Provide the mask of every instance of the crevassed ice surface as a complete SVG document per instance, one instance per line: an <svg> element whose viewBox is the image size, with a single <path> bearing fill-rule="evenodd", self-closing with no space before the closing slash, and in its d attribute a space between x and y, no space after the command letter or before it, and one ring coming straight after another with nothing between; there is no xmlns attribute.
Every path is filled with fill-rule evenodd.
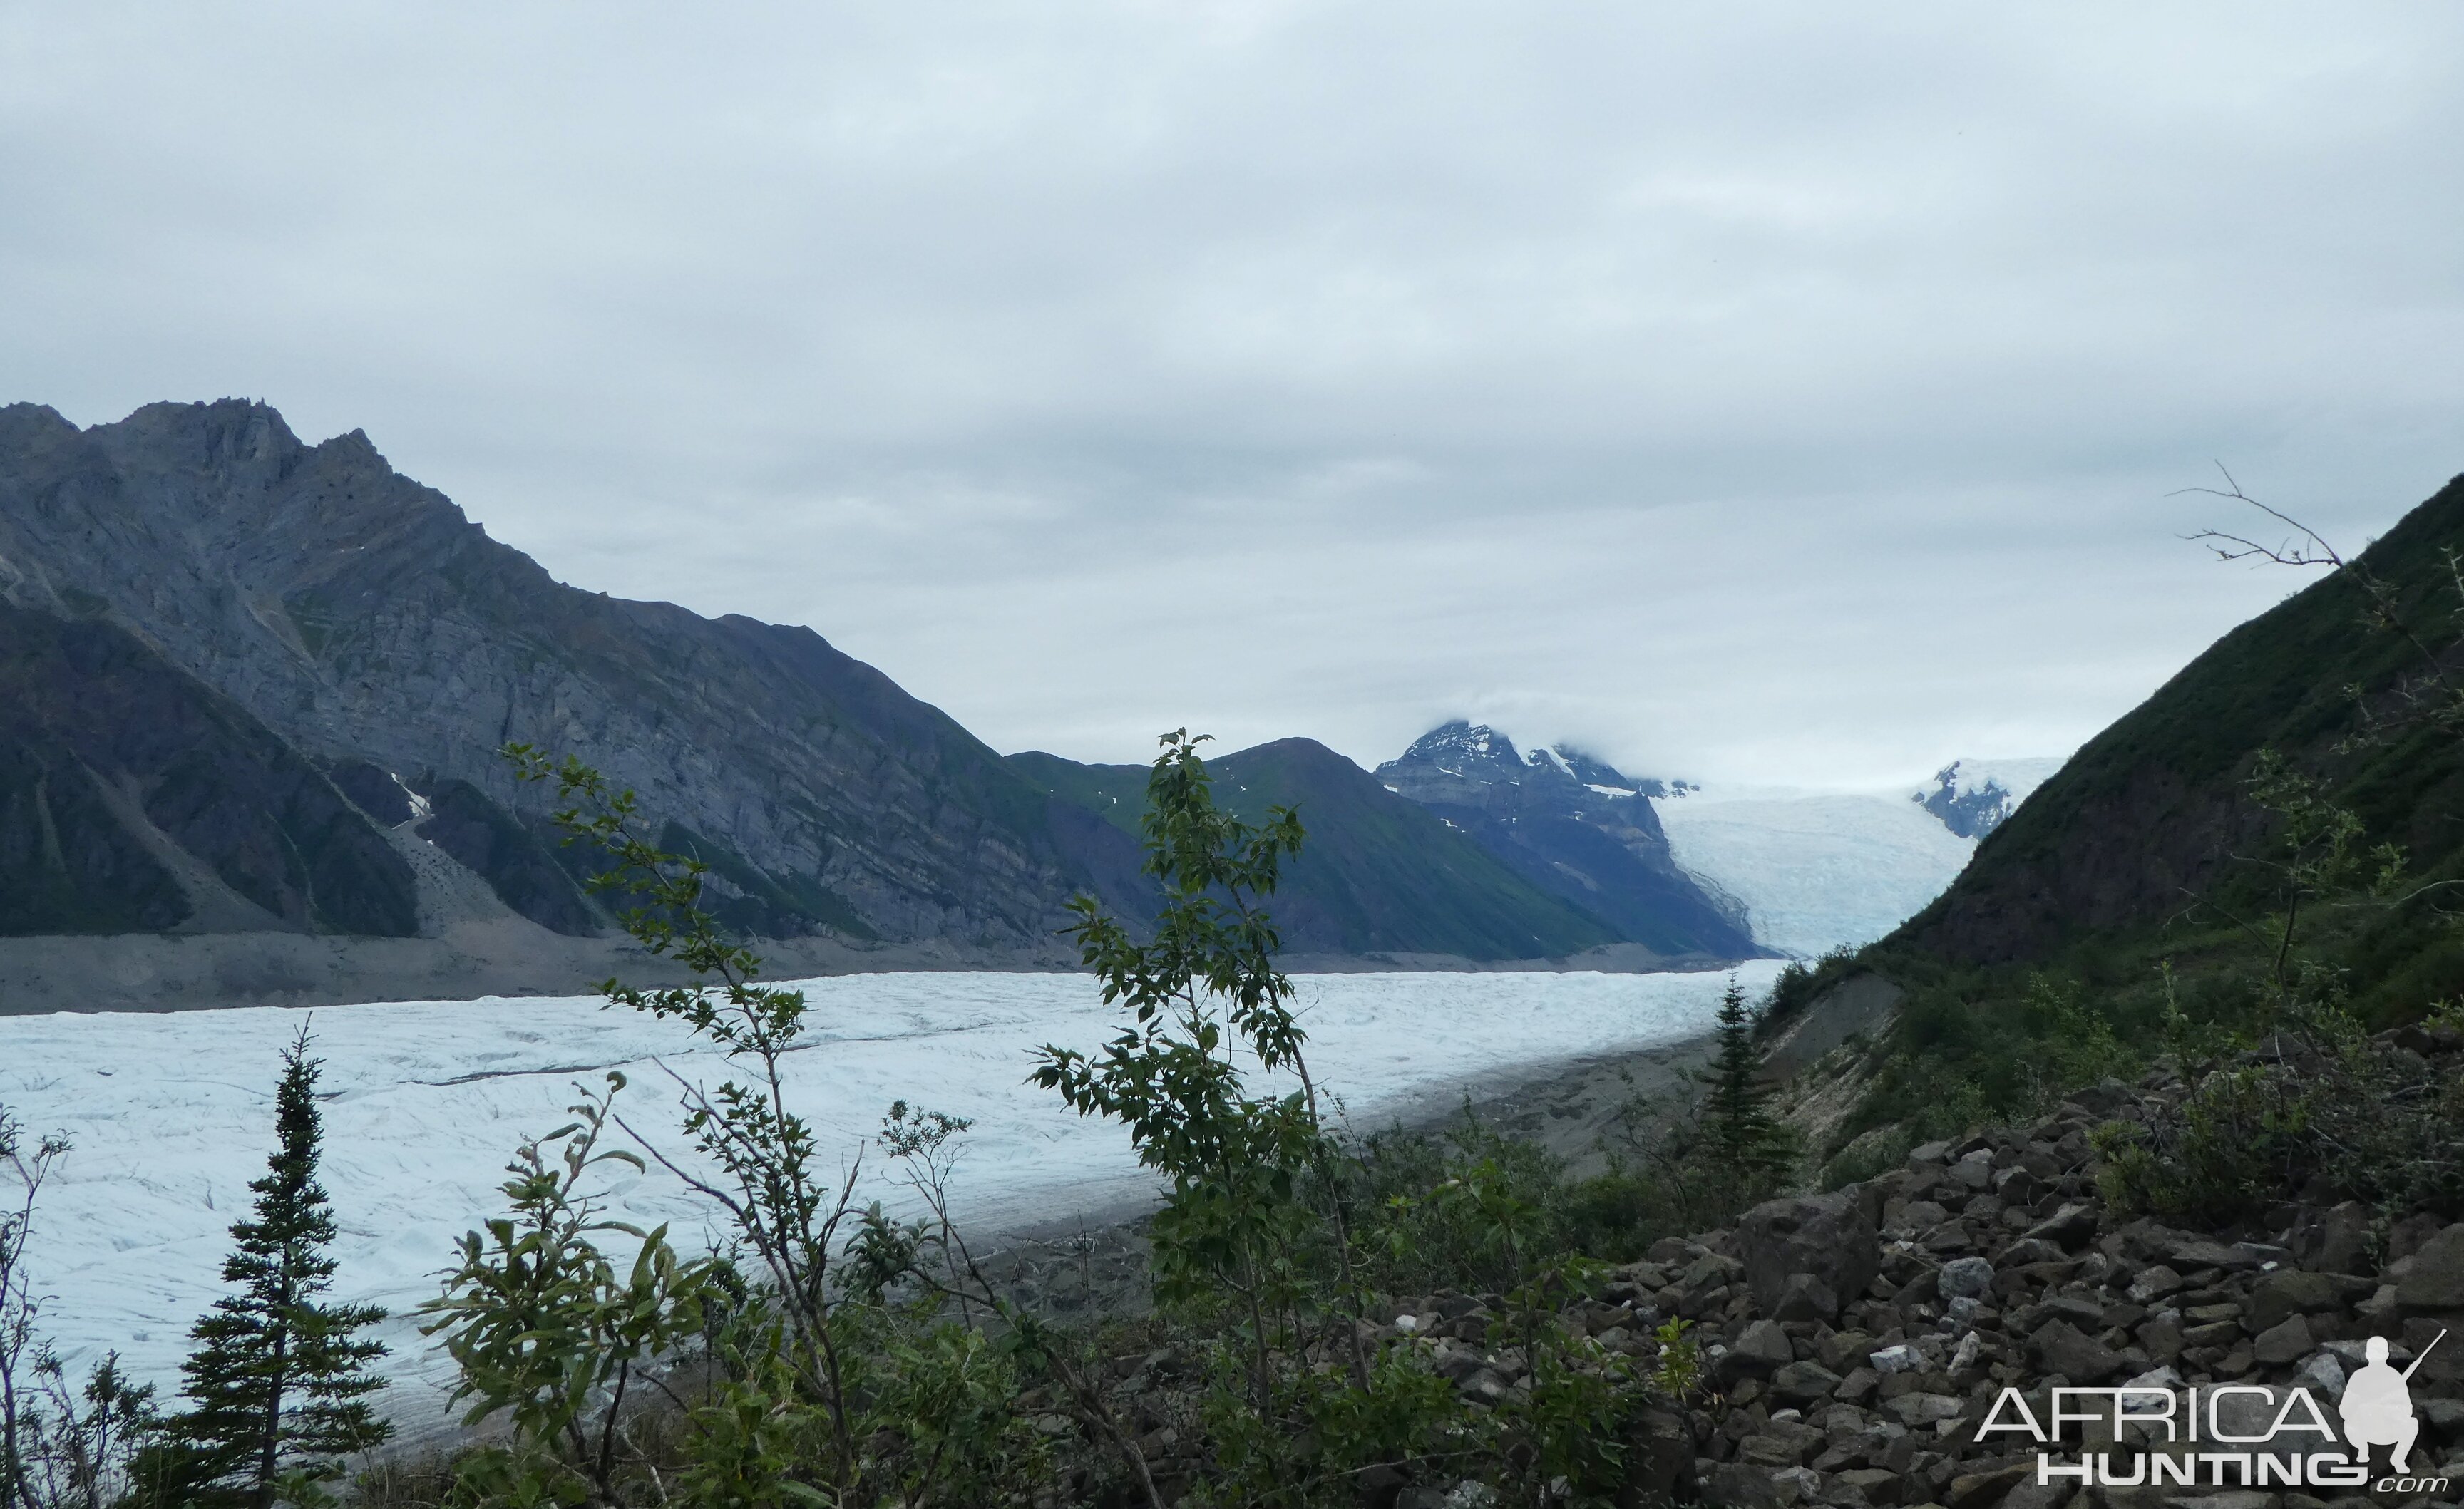
<svg viewBox="0 0 2464 1509"><path fill-rule="evenodd" d="M1886 934L1943 892L1974 853L1975 842L1953 834L1901 789L1836 792L1714 785L1653 801L1678 864L1745 904L1755 941L1800 957L1815 957L1836 948L1862 946ZM1962 784L1980 787L1992 778L2021 801L2062 765L2060 758L1959 760Z"/></svg>
<svg viewBox="0 0 2464 1509"><path fill-rule="evenodd" d="M188 1327L222 1291L218 1269L274 1142L272 1098L281 1048L311 1015L326 1098L324 1180L340 1224L336 1298L386 1305L390 1412L410 1432L437 1424L449 1367L416 1331L409 1313L434 1294L456 1237L500 1209L504 1167L519 1140L561 1126L578 1080L596 1085L611 1067L631 1081L618 1104L627 1120L673 1158L690 1159L668 1071L714 1084L725 1068L679 1025L605 1008L593 997L372 1004L341 1007L0 1017L0 1100L33 1133L64 1130L76 1145L43 1192L30 1258L49 1333L76 1370L114 1347L136 1374L174 1391ZM1118 1126L1077 1117L1024 1082L1039 1043L1095 1049L1119 1019L1087 976L907 973L808 980L810 1045L789 1059L792 1100L830 1145L862 1151L893 1099L974 1119L954 1191L958 1216L980 1234L1100 1214L1153 1193ZM1705 1030L1727 978L1721 974L1402 973L1298 976L1313 1075L1361 1121L1375 1122L1412 1102L1573 1056L1651 1045ZM713 1213L658 1165L608 1181L609 1213L638 1224L671 1223L679 1242L706 1242ZM878 1177L878 1155L865 1193L898 1209L901 1191ZM1759 963L1738 973L1758 994L1776 971Z"/></svg>

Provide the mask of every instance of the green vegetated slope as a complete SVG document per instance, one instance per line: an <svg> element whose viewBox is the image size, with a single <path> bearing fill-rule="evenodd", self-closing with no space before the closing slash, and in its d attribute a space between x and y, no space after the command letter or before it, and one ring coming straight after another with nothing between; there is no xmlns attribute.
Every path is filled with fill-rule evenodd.
<svg viewBox="0 0 2464 1509"><path fill-rule="evenodd" d="M1305 848L1270 905L1289 947L1302 951L1453 954L1483 961L1562 956L1621 940L1610 925L1529 885L1432 814L1386 790L1368 772L1317 742L1294 737L1209 759L1219 803L1247 820L1259 820L1273 804L1297 808L1308 833ZM1010 764L1041 788L1096 814L1121 831L1135 834L1146 808L1146 767L1132 765L1086 765L1036 751L1008 756Z"/></svg>
<svg viewBox="0 0 2464 1509"><path fill-rule="evenodd" d="M2345 570L2319 579L2227 635L2084 748L1988 838L1944 896L1859 955L1784 980L1773 1017L1781 1019L1846 974L1877 971L1908 991L1858 1112L1829 1131L1830 1146L1888 1126L1935 1133L2041 1104L2061 1088L2106 1074L2132 1074L2188 1043L2265 1043L2292 1018L2323 1011L2360 1030L2413 1021L2464 993L2464 764L2454 724L2426 717L2424 691L2464 659L2464 602L2449 554L2464 551L2464 478L2414 510ZM2404 850L2405 875L2378 896L2365 893L2370 863L2301 904L2280 972L2287 822L2252 789L2264 752L2272 752L2325 803L2357 819L2356 851L2389 842ZM2380 582L2409 635L2373 622L2367 580Z"/></svg>
<svg viewBox="0 0 2464 1509"><path fill-rule="evenodd" d="M2222 638L2131 712L2092 740L1990 837L1945 895L1885 941L1883 951L1973 965L2088 960L2125 945L2189 946L2267 908L2268 880L2259 864L2277 836L2246 786L2262 749L2276 749L2361 818L2370 841L2402 844L2417 881L2453 880L2464 871L2464 750L2452 734L2416 722L2405 727L2402 689L2431 668L2405 636L2366 623L2367 594L2351 575L2324 578ZM2464 941L2446 926L2431 897L2396 908L2341 908L2321 920L2345 937L2354 988L2381 1013L2464 990ZM2464 549L2464 478L2411 512L2357 563L2395 590L2402 613L2445 663L2456 663L2464 611L2446 554ZM2365 705L2391 729L2387 736L2358 741Z"/></svg>

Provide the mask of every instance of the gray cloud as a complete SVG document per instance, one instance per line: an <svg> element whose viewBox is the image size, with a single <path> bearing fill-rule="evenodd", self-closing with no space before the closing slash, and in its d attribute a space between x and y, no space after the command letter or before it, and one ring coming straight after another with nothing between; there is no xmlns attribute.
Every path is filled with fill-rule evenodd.
<svg viewBox="0 0 2464 1509"><path fill-rule="evenodd" d="M2065 751L2292 581L2207 564L2177 538L2221 507L2165 494L2208 480L2210 458L2349 539L2381 528L2464 465L2464 17L2451 8L1703 7L1119 3L1067 6L19 7L0 33L0 390L94 423L158 397L263 396L312 438L352 427L572 581L810 624L1004 747L1136 759L1156 729L1187 723L1237 742L1308 733L1372 763L1438 717L1465 711L1665 774L1825 782L1912 776L1950 756Z"/></svg>

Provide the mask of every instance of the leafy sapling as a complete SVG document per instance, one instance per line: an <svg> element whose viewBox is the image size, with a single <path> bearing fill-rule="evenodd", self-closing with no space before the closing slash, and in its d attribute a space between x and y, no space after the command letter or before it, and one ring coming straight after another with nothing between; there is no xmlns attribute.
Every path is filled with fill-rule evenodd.
<svg viewBox="0 0 2464 1509"><path fill-rule="evenodd" d="M459 1239L460 1261L441 1295L424 1307L461 1372L453 1401L472 1400L463 1423L474 1427L500 1415L513 1429L513 1444L473 1454L462 1466L464 1489L480 1498L614 1503L619 1472L635 1454L625 1450L628 1397L638 1387L666 1391L657 1368L700 1333L702 1307L715 1269L712 1258L685 1259L669 1244L665 1225L649 1231L605 1216L586 1183L611 1163L640 1172L644 1162L628 1150L600 1147L625 1077L611 1070L603 1092L583 1091L569 1123L520 1147L502 1187L512 1211ZM631 1262L621 1265L598 1244L607 1233L628 1237L636 1245Z"/></svg>

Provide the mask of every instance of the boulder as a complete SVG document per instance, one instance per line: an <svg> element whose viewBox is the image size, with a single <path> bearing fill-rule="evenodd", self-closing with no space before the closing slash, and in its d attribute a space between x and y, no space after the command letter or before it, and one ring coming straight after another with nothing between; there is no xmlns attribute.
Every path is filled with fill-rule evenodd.
<svg viewBox="0 0 2464 1509"><path fill-rule="evenodd" d="M1798 1421L1771 1420L1739 1442L1738 1460L1771 1468L1798 1466L1810 1461L1822 1450L1826 1440L1823 1433Z"/></svg>
<svg viewBox="0 0 2464 1509"><path fill-rule="evenodd" d="M2148 1304L2184 1287L2186 1281L2181 1274L2168 1265L2157 1264L2144 1269L2133 1278L2126 1292L2130 1301L2142 1304Z"/></svg>
<svg viewBox="0 0 2464 1509"><path fill-rule="evenodd" d="M1939 1295L1946 1301L1959 1298L1977 1299L1988 1295L1991 1290L1994 1278L1994 1268L1985 1258L1964 1257L1946 1263L1936 1276Z"/></svg>
<svg viewBox="0 0 2464 1509"><path fill-rule="evenodd" d="M1832 1397L1841 1381L1839 1375L1816 1362L1799 1360L1778 1369L1771 1377L1772 1395L1789 1404L1809 1405Z"/></svg>
<svg viewBox="0 0 2464 1509"><path fill-rule="evenodd" d="M2332 1353L2322 1350L2309 1357L2295 1373L2291 1381L2293 1386L2304 1389L2322 1400L2336 1401L2341 1399L2346 1379L2345 1369Z"/></svg>
<svg viewBox="0 0 2464 1509"><path fill-rule="evenodd" d="M1736 1343L1727 1351L1712 1361L1711 1368L1716 1381L1730 1387L1747 1378L1765 1378L1794 1360L1793 1345L1776 1322L1760 1319L1747 1325Z"/></svg>
<svg viewBox="0 0 2464 1509"><path fill-rule="evenodd" d="M2397 1281L2396 1301L2403 1314L2410 1315L2464 1309L2464 1222L2448 1226L2431 1236L2409 1257L2409 1268Z"/></svg>
<svg viewBox="0 0 2464 1509"><path fill-rule="evenodd" d="M1879 1233L1854 1194L1842 1192L1815 1196L1773 1200L1752 1208L1742 1216L1723 1250L1744 1261L1746 1280L1757 1307L1766 1315L1775 1315L1789 1293L1789 1279L1795 1275L1813 1275L1833 1297L1861 1295L1880 1271ZM1827 1322L1836 1319L1835 1312L1818 1317ZM1801 1300L1809 1294L1802 1286L1797 1293Z"/></svg>
<svg viewBox="0 0 2464 1509"><path fill-rule="evenodd" d="M2255 1286L2249 1301L2249 1325L2255 1332L2264 1332L2298 1315L2313 1315L2336 1310L2369 1295L2375 1287L2371 1280L2358 1277L2282 1268L2263 1276Z"/></svg>
<svg viewBox="0 0 2464 1509"><path fill-rule="evenodd" d="M2253 1355L2259 1364L2271 1367L2286 1367L2306 1356L2313 1349L2314 1340L2306 1316L2295 1315L2258 1335L2253 1344Z"/></svg>
<svg viewBox="0 0 2464 1509"><path fill-rule="evenodd" d="M2359 1201L2345 1201L2303 1224L2296 1233L2295 1247L2300 1266L2317 1271L2343 1274L2361 1273L2367 1264L2368 1239L2374 1222L2371 1210Z"/></svg>
<svg viewBox="0 0 2464 1509"><path fill-rule="evenodd" d="M2189 1271L2211 1267L2230 1271L2255 1269L2261 1266L2262 1258L2244 1244L2226 1245L2210 1240L2194 1238L2173 1244L2166 1254L2167 1261L2179 1270Z"/></svg>
<svg viewBox="0 0 2464 1509"><path fill-rule="evenodd" d="M1809 1273L1790 1275L1778 1302L1771 1311L1773 1317L1782 1322L1831 1322L1839 1313L1839 1301L1819 1276Z"/></svg>
<svg viewBox="0 0 2464 1509"><path fill-rule="evenodd" d="M1913 1429L1929 1426L1941 1420L1958 1418L1964 1408L1962 1400L1952 1395L1920 1391L1903 1394L1884 1402L1882 1409L1904 1426Z"/></svg>
<svg viewBox="0 0 2464 1509"><path fill-rule="evenodd" d="M1817 1361L1836 1371L1861 1363L1874 1347L1874 1337L1859 1329L1833 1332L1816 1343L1815 1353Z"/></svg>
<svg viewBox="0 0 2464 1509"><path fill-rule="evenodd" d="M1742 1461L1723 1462L1697 1462L1708 1500L1734 1509L1789 1509L1800 1500L1795 1483L1792 1480L1784 1491L1773 1479L1770 1469Z"/></svg>
<svg viewBox="0 0 2464 1509"><path fill-rule="evenodd" d="M2097 1219L2095 1208L2089 1203L2065 1204L2053 1214L2028 1228L2023 1235L2027 1237L2055 1243L2067 1251L2085 1245L2096 1235Z"/></svg>
<svg viewBox="0 0 2464 1509"><path fill-rule="evenodd" d="M2015 1462L1993 1464L1954 1476L1949 1485L1944 1502L1947 1509L1985 1509L1999 1502L2012 1490L2034 1476L2029 1466Z"/></svg>
<svg viewBox="0 0 2464 1509"><path fill-rule="evenodd" d="M1696 1492L1696 1464L1692 1432L1683 1413L1656 1407L1643 1410L1630 1426L1625 1438L1624 1483L1617 1500L1621 1509L1639 1509L1642 1505L1664 1504L1692 1498Z"/></svg>
<svg viewBox="0 0 2464 1509"><path fill-rule="evenodd" d="M2038 1328L2030 1339L2028 1346L2044 1371L2060 1373L2075 1386L2100 1386L2123 1371L2128 1366L2120 1354L2080 1331L2067 1321L2056 1320Z"/></svg>

